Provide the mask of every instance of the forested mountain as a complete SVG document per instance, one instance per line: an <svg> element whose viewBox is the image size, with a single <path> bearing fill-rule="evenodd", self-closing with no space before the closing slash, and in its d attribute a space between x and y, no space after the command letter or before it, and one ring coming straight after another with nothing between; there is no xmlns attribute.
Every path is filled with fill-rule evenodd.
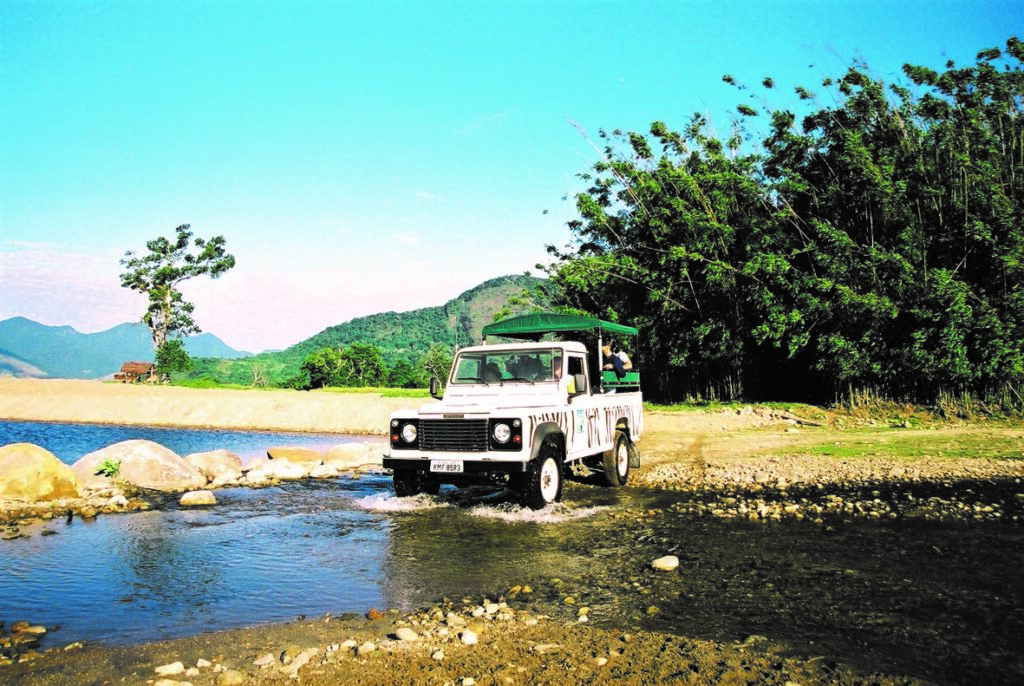
<svg viewBox="0 0 1024 686"><path fill-rule="evenodd" d="M0 322L0 351L10 357L0 367L0 373L18 376L93 379L107 377L119 370L123 362L131 360L148 361L153 360L153 345L148 327L140 323L124 323L107 330L90 334L82 333L69 326L47 326L23 317L14 317ZM185 339L185 346L190 355L237 357L250 354L232 348L212 334L205 333Z"/></svg>
<svg viewBox="0 0 1024 686"><path fill-rule="evenodd" d="M642 330L637 358L646 371L645 389L652 398L670 400L688 397L831 400L861 395L932 404L971 397L991 407L1024 407L1024 42L1010 37L1005 47L980 50L975 64L961 67L949 61L942 70L907 64L896 78L877 78L862 61L810 88L797 83L787 104L770 77L750 86L730 74L722 77L743 98L731 134L721 139L701 114L677 131L656 120L648 132L603 132L604 156L585 177L591 187L576 198L580 218L570 224L575 240L550 273L557 304L626 322Z"/></svg>
<svg viewBox="0 0 1024 686"><path fill-rule="evenodd" d="M533 299L533 305L544 307L549 303L541 287L546 281L526 275L510 275L489 280L461 294L443 305L402 312L391 311L358 318L331 327L283 351L269 352L238 360L198 359L188 377L194 379L209 379L221 383L280 385L299 374L303 361L310 355L322 349L340 350L357 343L367 344L380 350L385 366L390 368L401 362L415 368L433 345L443 344L451 350L457 344L461 346L480 342L482 327L493 320L494 316L527 291Z"/></svg>

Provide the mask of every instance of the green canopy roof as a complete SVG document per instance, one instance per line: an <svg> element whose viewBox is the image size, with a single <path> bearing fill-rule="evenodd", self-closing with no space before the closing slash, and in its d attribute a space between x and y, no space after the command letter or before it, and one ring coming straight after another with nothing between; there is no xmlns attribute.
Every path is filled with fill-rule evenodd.
<svg viewBox="0 0 1024 686"><path fill-rule="evenodd" d="M526 339L538 339L546 333L572 331L595 330L622 335L638 335L638 329L620 324L606 322L592 317L544 312L521 315L509 318L484 326L482 330L483 335L490 335Z"/></svg>

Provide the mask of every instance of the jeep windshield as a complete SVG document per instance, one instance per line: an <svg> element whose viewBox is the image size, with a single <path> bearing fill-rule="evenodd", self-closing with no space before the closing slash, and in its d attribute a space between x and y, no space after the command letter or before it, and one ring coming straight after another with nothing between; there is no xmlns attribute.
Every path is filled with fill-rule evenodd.
<svg viewBox="0 0 1024 686"><path fill-rule="evenodd" d="M483 351L460 354L452 380L453 384L481 384L532 383L557 381L561 373L562 361L562 353L560 349L544 348L509 351Z"/></svg>

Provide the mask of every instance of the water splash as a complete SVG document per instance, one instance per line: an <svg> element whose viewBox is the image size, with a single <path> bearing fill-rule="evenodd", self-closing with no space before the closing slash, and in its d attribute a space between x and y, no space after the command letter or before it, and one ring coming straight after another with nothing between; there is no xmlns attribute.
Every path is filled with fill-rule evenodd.
<svg viewBox="0 0 1024 686"><path fill-rule="evenodd" d="M389 493L380 493L356 499L354 503L356 507L373 512L401 512L424 511L448 507L449 503L443 497L421 494L410 497L399 497Z"/></svg>
<svg viewBox="0 0 1024 686"><path fill-rule="evenodd" d="M487 505L483 504L472 507L467 514L472 516L499 520L510 523L531 523L554 524L583 519L587 518L608 510L608 507L596 507L576 508L566 503L553 503L540 510L533 510L514 503L502 503L497 505Z"/></svg>

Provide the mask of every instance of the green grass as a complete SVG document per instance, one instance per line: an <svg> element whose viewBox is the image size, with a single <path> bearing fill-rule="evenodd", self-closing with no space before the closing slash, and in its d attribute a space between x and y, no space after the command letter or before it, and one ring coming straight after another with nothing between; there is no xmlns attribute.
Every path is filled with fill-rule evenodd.
<svg viewBox="0 0 1024 686"><path fill-rule="evenodd" d="M312 392L348 394L375 394L384 397L394 397L429 398L429 389L416 389L369 387L330 387L312 390ZM282 391L286 389L267 387L260 388L247 385L235 384L223 384L207 379L193 379L189 380L175 380L172 385L187 388L210 389L251 390L255 391L274 390Z"/></svg>
<svg viewBox="0 0 1024 686"><path fill-rule="evenodd" d="M921 434L907 435L898 429L877 429L850 429L834 434L834 440L818 445L808 445L800 448L801 453L843 460L882 457L900 460L916 460L924 458L943 459L958 459L971 458L1024 460L1021 438L982 430L960 433L954 435L938 432L933 435Z"/></svg>
<svg viewBox="0 0 1024 686"><path fill-rule="evenodd" d="M413 389L397 388L375 387L329 387L318 389L312 392L317 392L347 394L374 394L386 397L429 398L429 389Z"/></svg>

